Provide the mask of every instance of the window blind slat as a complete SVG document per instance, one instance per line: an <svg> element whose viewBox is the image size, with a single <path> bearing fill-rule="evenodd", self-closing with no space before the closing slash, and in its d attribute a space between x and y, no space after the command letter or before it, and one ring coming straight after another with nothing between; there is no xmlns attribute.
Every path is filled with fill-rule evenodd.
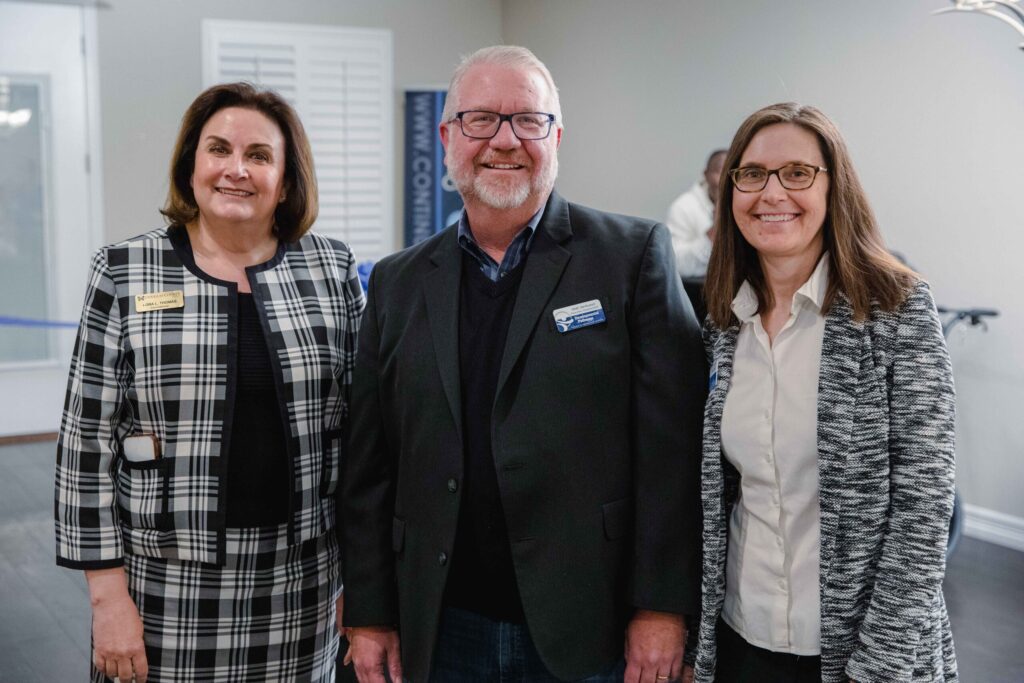
<svg viewBox="0 0 1024 683"><path fill-rule="evenodd" d="M390 31L250 22L204 20L204 84L245 80L276 90L297 109L312 145L319 187L320 215L314 229L323 234L348 242L360 259L376 260L394 250L392 158L393 138L391 55Z"/></svg>

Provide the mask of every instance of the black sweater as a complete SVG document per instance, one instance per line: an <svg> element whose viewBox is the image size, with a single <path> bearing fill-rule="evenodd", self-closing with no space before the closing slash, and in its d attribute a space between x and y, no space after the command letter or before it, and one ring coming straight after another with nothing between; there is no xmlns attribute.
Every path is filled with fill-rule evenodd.
<svg viewBox="0 0 1024 683"><path fill-rule="evenodd" d="M463 253L463 271L459 298L459 350L464 448L464 475L460 511L451 567L446 587L445 604L474 611L497 620L519 622L524 619L492 451L491 418L501 361L525 261L496 282L491 281L469 254Z"/></svg>

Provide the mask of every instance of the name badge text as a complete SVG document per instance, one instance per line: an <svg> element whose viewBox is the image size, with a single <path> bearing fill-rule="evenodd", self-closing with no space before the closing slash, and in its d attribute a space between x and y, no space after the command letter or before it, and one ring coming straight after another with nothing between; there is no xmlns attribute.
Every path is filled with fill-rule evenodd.
<svg viewBox="0 0 1024 683"><path fill-rule="evenodd" d="M554 310L553 315L558 331L563 334L573 330L605 322L606 318L600 302L597 299Z"/></svg>
<svg viewBox="0 0 1024 683"><path fill-rule="evenodd" d="M137 313L147 312L165 309L180 308L184 307L184 297L182 289L172 291L141 294L135 296L135 307Z"/></svg>

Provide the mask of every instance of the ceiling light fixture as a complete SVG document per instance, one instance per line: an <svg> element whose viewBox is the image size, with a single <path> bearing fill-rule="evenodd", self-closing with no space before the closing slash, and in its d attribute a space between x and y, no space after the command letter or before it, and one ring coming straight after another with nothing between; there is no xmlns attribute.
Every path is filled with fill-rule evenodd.
<svg viewBox="0 0 1024 683"><path fill-rule="evenodd" d="M1024 13L1019 5L1019 0L952 0L953 6L933 11L934 15L956 12L974 12L994 17L1010 25L1024 37ZM1020 48L1024 51L1024 43L1021 43Z"/></svg>

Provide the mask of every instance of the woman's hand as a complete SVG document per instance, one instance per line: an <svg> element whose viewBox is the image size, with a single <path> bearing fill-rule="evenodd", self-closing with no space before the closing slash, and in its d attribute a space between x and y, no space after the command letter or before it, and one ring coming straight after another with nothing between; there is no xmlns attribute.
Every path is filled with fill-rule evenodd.
<svg viewBox="0 0 1024 683"><path fill-rule="evenodd" d="M138 609L128 593L126 579L123 566L109 569L86 571L93 616L92 621L93 659L96 668L111 679L117 678L123 683L133 682L145 683L148 676L148 666L143 637L143 626Z"/></svg>

